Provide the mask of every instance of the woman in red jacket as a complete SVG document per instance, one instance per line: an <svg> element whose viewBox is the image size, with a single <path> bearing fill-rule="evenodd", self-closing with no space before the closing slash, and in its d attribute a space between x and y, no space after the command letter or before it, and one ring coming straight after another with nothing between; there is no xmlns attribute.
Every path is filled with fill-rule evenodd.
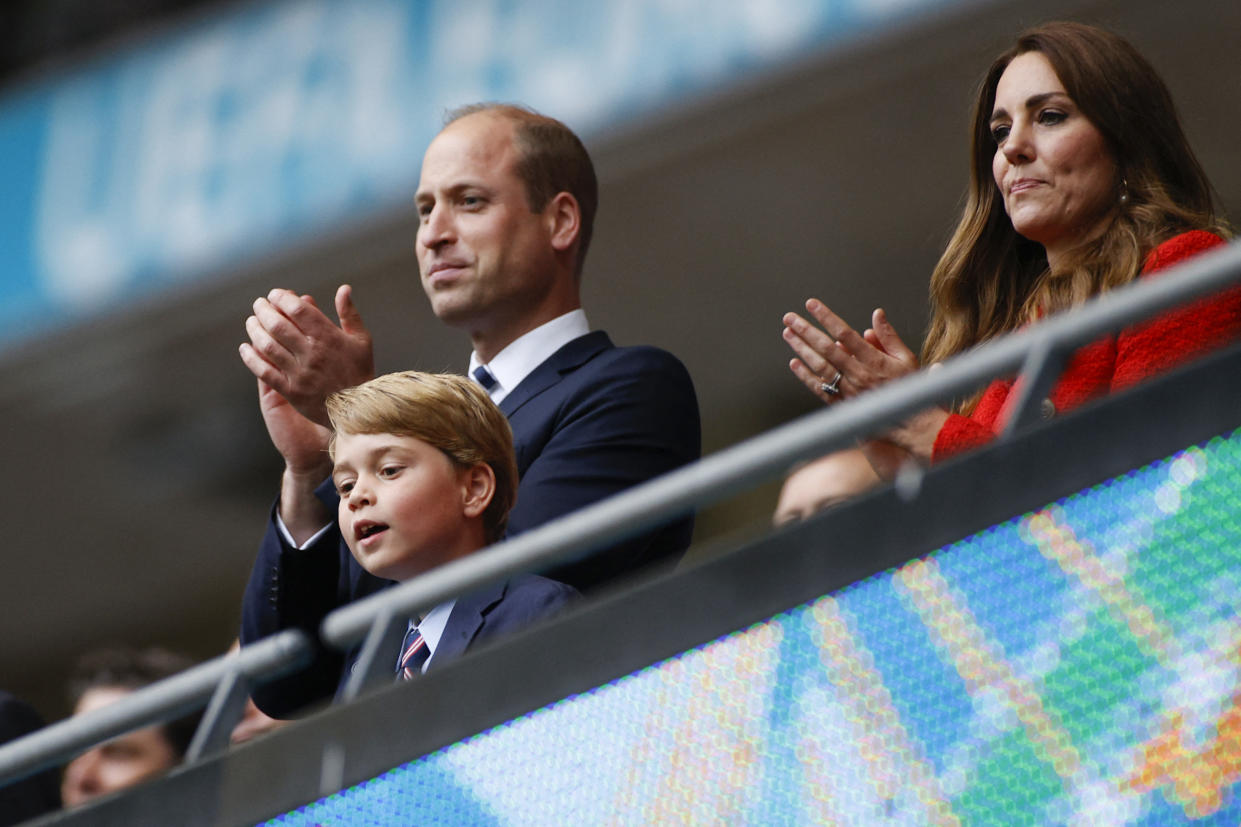
<svg viewBox="0 0 1241 827"><path fill-rule="evenodd" d="M1007 333L1222 243L1229 231L1214 215L1211 188L1183 133L1168 90L1147 61L1125 40L1102 29L1074 23L1050 23L1028 31L989 68L980 89L973 116L971 182L962 218L931 279L932 320L921 360L932 365L979 343ZM1232 290L1097 341L1074 354L1050 396L1048 411L1062 411L1137 381L1235 338L1241 330L1241 290ZM821 328L795 313L786 314L784 336L797 355L789 365L798 378L829 405L919 369L919 358L905 346L880 309L873 312L873 327L859 334L815 298L805 308ZM927 463L987 442L1003 427L1014 381L1002 378L951 411L937 406L920 412L864 446L877 471L888 478L908 456Z"/></svg>

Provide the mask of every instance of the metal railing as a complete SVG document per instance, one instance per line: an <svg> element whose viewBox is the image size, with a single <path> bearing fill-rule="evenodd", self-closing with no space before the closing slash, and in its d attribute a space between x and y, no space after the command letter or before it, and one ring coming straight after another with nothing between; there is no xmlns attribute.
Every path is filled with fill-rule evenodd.
<svg viewBox="0 0 1241 827"><path fill-rule="evenodd" d="M398 650L408 617L491 581L534 569L628 538L688 511L783 474L796 461L851 446L856 439L896 423L912 413L972 392L992 379L1021 370L1023 390L1002 438L1010 438L1038 420L1039 403L1054 383L1073 349L1165 310L1241 282L1241 245L1240 241L1196 258L1161 275L1106 294L1082 307L961 354L933 371L922 371L771 430L684 467L404 583L334 611L324 619L320 632L324 642L343 650L363 640L362 652L343 696L348 700L391 679L390 653ZM912 490L919 483L916 478L903 480Z"/></svg>
<svg viewBox="0 0 1241 827"><path fill-rule="evenodd" d="M343 695L347 700L391 680L390 652L397 651L408 617L489 582L603 547L781 474L796 461L853 445L854 441L926 407L970 393L996 377L1021 371L1024 389L1002 438L1010 438L1036 421L1039 402L1054 383L1073 349L1160 312L1241 282L1241 243L1234 243L1198 257L1159 276L1111 292L1081 307L961 354L934 371L923 371L767 432L482 551L330 613L321 624L320 635L327 644L343 650L362 641L360 660ZM231 659L224 656L139 691L111 706L55 724L0 748L0 785L55 764L80 750L128 730L164 721L211 702L195 740L191 760L222 748L239 717L248 682L269 680L295 668L310 652L310 643L302 633L287 631L247 647ZM918 481L915 471L908 490L915 497Z"/></svg>
<svg viewBox="0 0 1241 827"><path fill-rule="evenodd" d="M194 761L220 751L227 747L229 734L241 717L250 686L288 673L308 663L313 649L308 635L298 630L286 630L232 653L222 655L138 690L89 713L70 717L0 747L0 784L8 783L61 763L92 746L124 733L177 718L206 707L206 711L187 752L186 761Z"/></svg>

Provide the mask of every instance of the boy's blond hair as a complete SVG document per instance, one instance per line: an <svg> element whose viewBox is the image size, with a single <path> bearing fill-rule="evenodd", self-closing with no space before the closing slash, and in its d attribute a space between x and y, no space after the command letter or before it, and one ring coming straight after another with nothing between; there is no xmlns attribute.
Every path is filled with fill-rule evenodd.
<svg viewBox="0 0 1241 827"><path fill-rule="evenodd" d="M482 517L488 543L502 537L516 494L518 479L511 429L507 420L483 389L465 376L407 371L383 375L357 386L331 394L325 403L334 432L329 443L329 453L334 457L336 434L388 434L416 438L440 450L458 467L466 468L482 462L490 466L495 476L495 492Z"/></svg>

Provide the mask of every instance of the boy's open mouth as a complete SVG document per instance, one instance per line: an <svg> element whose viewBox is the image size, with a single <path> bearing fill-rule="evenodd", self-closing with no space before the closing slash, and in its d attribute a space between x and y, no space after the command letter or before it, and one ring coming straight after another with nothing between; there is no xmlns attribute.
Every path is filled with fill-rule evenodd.
<svg viewBox="0 0 1241 827"><path fill-rule="evenodd" d="M376 523L363 523L355 526L355 534L359 539L364 540L376 535L386 530L388 526L384 524Z"/></svg>

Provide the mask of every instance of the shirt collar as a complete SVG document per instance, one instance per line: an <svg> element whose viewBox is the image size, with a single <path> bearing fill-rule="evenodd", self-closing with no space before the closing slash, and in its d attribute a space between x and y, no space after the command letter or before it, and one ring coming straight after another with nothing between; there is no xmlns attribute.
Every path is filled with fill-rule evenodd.
<svg viewBox="0 0 1241 827"><path fill-rule="evenodd" d="M423 671L425 671L441 639L451 612L456 602L456 598L438 605L425 615L420 623L414 624L411 620L410 625L416 628L423 638L428 648L428 656L423 665Z"/></svg>
<svg viewBox="0 0 1241 827"><path fill-rule="evenodd" d="M589 324L583 309L577 308L526 333L512 342L485 365L497 382L489 392L493 401L497 404L536 368L564 345L590 332ZM478 358L476 352L471 352L468 372L471 376L479 365L483 364Z"/></svg>

